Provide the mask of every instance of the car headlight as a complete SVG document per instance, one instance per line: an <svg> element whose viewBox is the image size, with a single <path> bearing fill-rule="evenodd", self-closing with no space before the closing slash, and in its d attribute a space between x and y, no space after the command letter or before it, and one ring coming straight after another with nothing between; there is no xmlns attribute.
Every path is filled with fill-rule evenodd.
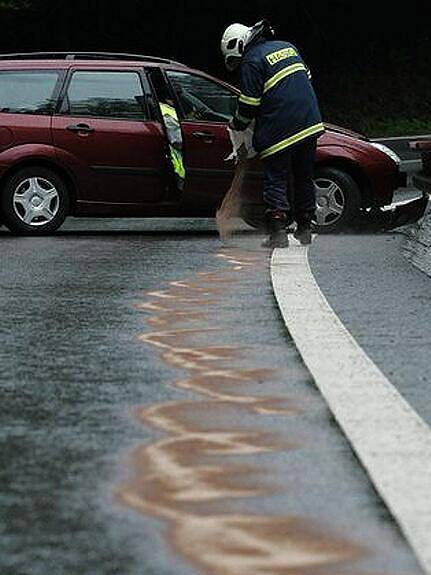
<svg viewBox="0 0 431 575"><path fill-rule="evenodd" d="M401 159L393 150L384 145L380 143L374 142L369 142L372 146L380 151L392 159L398 166L400 165L402 160Z"/></svg>

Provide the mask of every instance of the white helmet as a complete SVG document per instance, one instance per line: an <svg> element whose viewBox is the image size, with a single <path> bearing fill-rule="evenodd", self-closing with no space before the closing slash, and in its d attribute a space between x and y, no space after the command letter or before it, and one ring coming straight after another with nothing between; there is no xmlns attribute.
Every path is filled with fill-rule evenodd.
<svg viewBox="0 0 431 575"><path fill-rule="evenodd" d="M252 29L242 24L236 23L229 26L224 33L221 42L221 50L225 60L225 64L228 70L232 71L238 66L243 55L244 49L247 43L250 33Z"/></svg>

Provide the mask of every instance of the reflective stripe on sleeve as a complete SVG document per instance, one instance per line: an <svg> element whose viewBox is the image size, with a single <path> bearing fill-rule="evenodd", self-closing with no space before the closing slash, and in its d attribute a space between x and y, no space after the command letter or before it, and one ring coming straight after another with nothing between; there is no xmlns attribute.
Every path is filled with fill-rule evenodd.
<svg viewBox="0 0 431 575"><path fill-rule="evenodd" d="M279 142L268 148L260 153L260 158L264 158L281 151L290 146L300 141L325 130L323 123L319 123L299 132L288 138Z"/></svg>
<svg viewBox="0 0 431 575"><path fill-rule="evenodd" d="M261 98L255 98L243 95L242 93L239 97L239 102L252 106L259 106L261 103Z"/></svg>
<svg viewBox="0 0 431 575"><path fill-rule="evenodd" d="M283 69L271 77L264 85L264 94L276 85L276 84L285 78L299 71L307 71L305 65L301 63L297 63Z"/></svg>

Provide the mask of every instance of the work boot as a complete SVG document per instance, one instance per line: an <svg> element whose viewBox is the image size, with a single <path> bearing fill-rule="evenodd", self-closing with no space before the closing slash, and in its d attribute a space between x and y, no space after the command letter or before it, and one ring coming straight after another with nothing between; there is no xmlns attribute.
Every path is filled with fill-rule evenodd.
<svg viewBox="0 0 431 575"><path fill-rule="evenodd" d="M299 223L293 235L302 245L310 245L312 242L312 234L311 223Z"/></svg>
<svg viewBox="0 0 431 575"><path fill-rule="evenodd" d="M315 218L315 211L308 211L298 214L295 218L297 223L297 227L293 235L302 245L310 245L312 242L312 222Z"/></svg>
<svg viewBox="0 0 431 575"><path fill-rule="evenodd" d="M271 212L267 214L268 229L269 235L262 243L262 247L271 249L280 248L287 248L289 245L289 241L286 229L286 215L281 212Z"/></svg>

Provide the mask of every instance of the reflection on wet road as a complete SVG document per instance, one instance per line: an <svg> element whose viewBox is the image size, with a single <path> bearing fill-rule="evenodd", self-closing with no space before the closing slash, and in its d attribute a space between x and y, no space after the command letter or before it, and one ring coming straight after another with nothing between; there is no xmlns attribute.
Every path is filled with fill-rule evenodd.
<svg viewBox="0 0 431 575"><path fill-rule="evenodd" d="M257 369L248 369L238 366L238 359L247 351L231 345L211 344L211 336L220 335L223 326L213 325L205 311L223 306L223 298L227 289L234 289L238 274L246 274L249 267L265 272L267 261L265 255L231 250L217 254L227 264L220 271L196 274L191 280L170 282L168 289L146 293L148 299L137 305L138 310L148 312L147 324L163 330L143 333L139 338L143 344L154 346L167 364L186 371L188 375L169 384L195 394L191 400L160 403L137 409L136 415L142 423L164 432L161 440L137 448L133 457L134 477L120 488L119 497L126 504L140 511L166 520L169 524L169 537L174 549L203 571L217 575L279 575L291 572L313 574L335 573L340 566L355 562L365 554L365 550L350 540L328 535L328 530L307 519L292 515L261 515L251 512L236 513L229 508L231 499L257 498L286 491L286 478L274 476L268 468L247 463L247 456L268 453L284 452L300 448L281 433L269 433L259 418L269 415L284 417L299 413L298 407L284 397L274 397L250 393L251 384L262 384L274 373L266 364ZM255 416L252 430L241 425L247 411Z"/></svg>
<svg viewBox="0 0 431 575"><path fill-rule="evenodd" d="M0 450L0 575L179 575L203 573L327 573L333 575L421 573L411 552L376 496L300 360L280 318L270 286L266 254L258 249L260 239L246 234L237 239L242 249L221 250L212 220L71 220L56 237L16 238L0 229L0 391L1 403Z"/></svg>

